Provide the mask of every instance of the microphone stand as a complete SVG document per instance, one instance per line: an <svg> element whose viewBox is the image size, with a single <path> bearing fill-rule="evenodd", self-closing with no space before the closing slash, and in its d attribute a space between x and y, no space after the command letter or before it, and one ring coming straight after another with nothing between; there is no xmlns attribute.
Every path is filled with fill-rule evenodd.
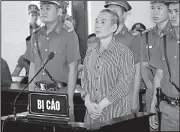
<svg viewBox="0 0 180 132"><path fill-rule="evenodd" d="M51 58L48 57L48 59L46 61L38 71L34 76L29 82L22 90L16 97L13 104L13 108L14 120L16 121L17 120L16 109L16 102L18 98L27 87L34 79L44 67L47 63L47 62L53 58L54 56Z"/></svg>
<svg viewBox="0 0 180 132"><path fill-rule="evenodd" d="M160 106L161 96L161 88L159 87L156 89L157 91L156 95L157 99L157 105L156 105L158 117L158 125L159 123L158 132L162 131L161 130L161 114L159 106Z"/></svg>

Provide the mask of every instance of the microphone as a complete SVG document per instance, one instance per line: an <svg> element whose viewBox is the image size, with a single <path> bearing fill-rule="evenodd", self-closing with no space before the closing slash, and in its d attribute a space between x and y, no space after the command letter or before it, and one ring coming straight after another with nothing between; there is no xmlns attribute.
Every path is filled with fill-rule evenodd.
<svg viewBox="0 0 180 132"><path fill-rule="evenodd" d="M47 70L43 67L44 70L48 75L55 85L57 88L58 86L58 85L56 81L55 80ZM49 61L50 60L54 57L54 52L51 52L48 57Z"/></svg>
<svg viewBox="0 0 180 132"><path fill-rule="evenodd" d="M45 62L38 71L29 82L22 90L16 97L13 104L13 108L14 120L16 120L16 102L18 98L27 87L34 79L45 66L48 62L50 60L54 58L54 52L51 52L48 56L47 60Z"/></svg>

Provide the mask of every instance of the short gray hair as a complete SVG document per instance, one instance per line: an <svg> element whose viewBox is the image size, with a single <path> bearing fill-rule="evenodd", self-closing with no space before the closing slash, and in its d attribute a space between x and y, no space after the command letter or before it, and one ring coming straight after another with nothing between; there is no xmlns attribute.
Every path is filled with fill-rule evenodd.
<svg viewBox="0 0 180 132"><path fill-rule="evenodd" d="M119 27L119 18L117 14L117 13L114 12L109 9L104 9L99 13L105 13L103 12L108 13L111 15L111 22L112 26L113 24L117 24L117 27Z"/></svg>

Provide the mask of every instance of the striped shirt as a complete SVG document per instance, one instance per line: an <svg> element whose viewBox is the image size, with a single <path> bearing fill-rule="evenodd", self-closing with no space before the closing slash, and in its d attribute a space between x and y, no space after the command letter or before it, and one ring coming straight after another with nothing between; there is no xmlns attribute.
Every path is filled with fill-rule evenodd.
<svg viewBox="0 0 180 132"><path fill-rule="evenodd" d="M97 119L93 120L90 116L86 110L86 112L84 122L90 124L88 123L100 122L121 116L125 115L130 114L131 108L132 94L133 90L131 85L133 84L134 74L135 72L133 55L129 48L117 42L113 39L106 49L101 53L100 50L100 43L96 43L89 47L86 53L86 55L84 61L81 80L82 85L82 89L83 89L81 94L82 98L85 97L86 94L90 94L90 98L92 102L99 103L103 98L107 98L111 103L112 104L103 109L102 115Z"/></svg>

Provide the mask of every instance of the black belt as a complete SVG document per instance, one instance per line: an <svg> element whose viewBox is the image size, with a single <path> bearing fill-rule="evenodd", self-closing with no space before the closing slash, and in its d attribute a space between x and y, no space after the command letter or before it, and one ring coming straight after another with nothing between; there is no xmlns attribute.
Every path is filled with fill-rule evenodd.
<svg viewBox="0 0 180 132"><path fill-rule="evenodd" d="M163 101L167 102L169 105L174 106L180 106L180 99L178 98L173 98L166 95L162 92L161 93L160 99Z"/></svg>
<svg viewBox="0 0 180 132"><path fill-rule="evenodd" d="M35 82L35 86L43 90L57 91L59 89L63 87L66 87L67 85L67 83L59 81L58 80L56 84L54 83L50 83L46 81L38 81L40 82Z"/></svg>

